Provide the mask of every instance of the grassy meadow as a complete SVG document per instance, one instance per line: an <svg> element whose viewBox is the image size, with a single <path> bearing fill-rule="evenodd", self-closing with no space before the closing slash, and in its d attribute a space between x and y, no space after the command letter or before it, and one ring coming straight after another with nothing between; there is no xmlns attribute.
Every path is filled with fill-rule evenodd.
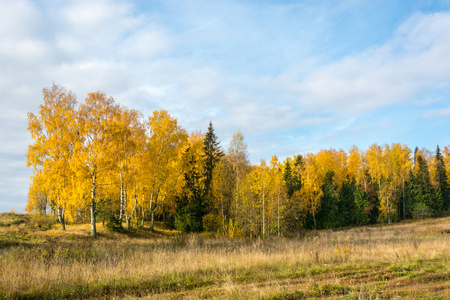
<svg viewBox="0 0 450 300"><path fill-rule="evenodd" d="M62 231L54 218L8 213L2 213L0 217L0 299L71 299L75 298L94 299L212 299L315 299L450 299L450 217L389 225L360 227L336 231L306 231L293 238L243 239L213 238L200 235L182 235L158 227L154 233L140 229L134 229L122 234L109 231L99 223L99 238L94 240L89 236L90 230L87 224L68 225L66 231Z"/></svg>

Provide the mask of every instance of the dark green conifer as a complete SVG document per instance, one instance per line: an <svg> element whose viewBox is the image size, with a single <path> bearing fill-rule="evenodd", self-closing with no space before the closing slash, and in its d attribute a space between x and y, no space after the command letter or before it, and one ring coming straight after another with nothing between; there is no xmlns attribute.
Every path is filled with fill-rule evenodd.
<svg viewBox="0 0 450 300"><path fill-rule="evenodd" d="M201 232L203 229L204 203L204 190L201 183L201 179L202 175L197 167L197 160L189 145L183 154L182 161L182 167L184 171L184 186L180 196L177 197L176 202L176 206L175 227L182 232Z"/></svg>
<svg viewBox="0 0 450 300"><path fill-rule="evenodd" d="M445 163L441 154L439 146L437 146L435 160L436 171L434 179L437 185L436 190L436 198L437 202L436 205L436 209L438 209L438 212L442 212L444 210L449 208L450 204L450 192L448 184Z"/></svg>
<svg viewBox="0 0 450 300"><path fill-rule="evenodd" d="M211 184L214 168L219 160L224 155L220 148L218 140L216 135L215 135L213 126L210 121L207 133L205 134L204 141L204 146L203 146L205 158L205 191L206 195L209 192Z"/></svg>

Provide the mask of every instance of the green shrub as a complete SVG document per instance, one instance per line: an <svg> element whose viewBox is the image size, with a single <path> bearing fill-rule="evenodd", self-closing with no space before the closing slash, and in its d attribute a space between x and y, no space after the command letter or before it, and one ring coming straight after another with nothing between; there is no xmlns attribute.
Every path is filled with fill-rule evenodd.
<svg viewBox="0 0 450 300"><path fill-rule="evenodd" d="M424 203L420 202L418 202L414 204L412 212L412 215L414 219L422 219L429 218L433 216L433 211L429 206Z"/></svg>

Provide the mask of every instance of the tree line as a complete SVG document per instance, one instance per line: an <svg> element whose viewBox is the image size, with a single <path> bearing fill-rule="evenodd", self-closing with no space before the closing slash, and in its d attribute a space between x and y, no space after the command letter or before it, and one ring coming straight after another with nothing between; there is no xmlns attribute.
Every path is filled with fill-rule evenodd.
<svg viewBox="0 0 450 300"><path fill-rule="evenodd" d="M373 143L365 152L354 146L348 151L331 149L289 157L281 161L274 155L269 163L263 160L257 165L250 164L245 141L241 132L236 132L226 150L222 150L211 122L205 134L199 132L189 133L165 110L156 110L146 118L141 112L121 106L112 98L100 92L91 93L79 105L73 93L58 85L43 90L43 102L37 114L28 113L28 127L33 141L26 154L27 162L33 169L26 211L37 213L55 213L64 230L67 222L91 222L91 236L97 237L96 226L98 219L106 220L111 227L117 230L134 227L144 227L147 220L151 231L156 219L183 232L210 232L234 237L249 236L289 235L305 228L330 228L384 222L390 223L409 218L423 218L441 215L450 208L449 174L450 170L450 147L445 147L442 154L438 145L435 153L417 147L414 151L399 143L379 146Z"/></svg>

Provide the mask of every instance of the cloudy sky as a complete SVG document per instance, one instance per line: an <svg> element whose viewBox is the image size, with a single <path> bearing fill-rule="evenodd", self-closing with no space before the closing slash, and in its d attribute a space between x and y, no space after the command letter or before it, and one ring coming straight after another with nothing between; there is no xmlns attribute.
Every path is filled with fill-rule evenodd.
<svg viewBox="0 0 450 300"><path fill-rule="evenodd" d="M353 144L365 150L373 142L380 144L398 142L434 150L438 143L441 147L450 144L450 0L408 0L250 1L180 0L156 1L50 1L0 0L0 211L24 211L32 170L26 168L25 152L31 141L27 128L27 112L36 113L42 101L42 89L56 83L74 92L81 103L89 92L103 91L123 105L140 110L147 115L156 109L165 108L189 131L205 130L211 120L224 149L237 129L244 133L252 163L269 158L274 154L281 158L331 148L348 150Z"/></svg>

